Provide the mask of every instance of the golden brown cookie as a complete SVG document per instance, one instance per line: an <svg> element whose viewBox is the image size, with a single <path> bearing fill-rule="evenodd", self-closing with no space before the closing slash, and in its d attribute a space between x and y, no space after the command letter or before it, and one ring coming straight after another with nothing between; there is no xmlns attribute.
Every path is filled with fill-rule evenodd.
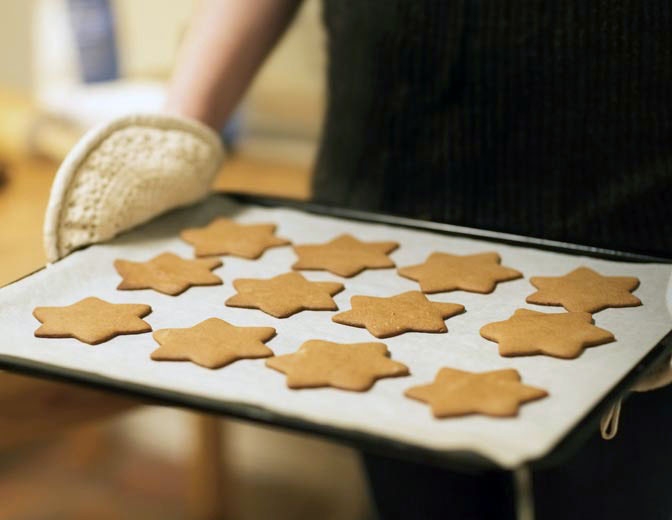
<svg viewBox="0 0 672 520"><path fill-rule="evenodd" d="M594 326L591 314L582 312L543 313L525 309L518 309L510 318L504 321L490 323L480 328L480 334L486 339L499 343L499 353L503 356L514 356L540 354L569 359L578 357L586 347L596 346L614 341L615 337L611 332Z"/></svg>
<svg viewBox="0 0 672 520"><path fill-rule="evenodd" d="M419 282L422 291L426 293L434 293L458 290L480 293L491 293L498 282L513 280L522 277L522 272L500 265L501 259L497 253L492 252L460 256L444 253L434 252L421 264L399 268L398 273L402 276Z"/></svg>
<svg viewBox="0 0 672 520"><path fill-rule="evenodd" d="M305 279L301 274L292 272L266 279L238 279L233 282L233 286L238 292L225 302L226 306L259 309L277 318L285 318L303 310L337 310L338 308L332 297L344 289L344 285L336 282L316 282Z"/></svg>
<svg viewBox="0 0 672 520"><path fill-rule="evenodd" d="M352 309L335 315L331 320L337 323L358 327L364 327L374 336L378 338L392 337L407 332L422 332L435 333L448 332L444 320L448 318L464 312L464 305L452 303L432 302L420 291L410 291L394 296L385 298L368 296L352 296L351 301Z"/></svg>
<svg viewBox="0 0 672 520"><path fill-rule="evenodd" d="M232 255L249 259L258 259L266 249L289 244L288 240L274 236L276 224L241 224L226 218L217 218L203 228L192 228L183 230L180 235L183 240L195 247L195 253L196 257L227 255Z"/></svg>
<svg viewBox="0 0 672 520"><path fill-rule="evenodd" d="M563 276L555 277L530 277L530 283L539 290L527 297L525 302L542 305L562 306L569 311L593 313L611 307L628 307L641 305L640 299L630 293L639 286L639 280L634 277L612 276L604 276L587 267L580 267Z"/></svg>
<svg viewBox="0 0 672 520"><path fill-rule="evenodd" d="M472 414L482 414L497 417L512 417L517 415L519 407L523 403L543 398L549 395L545 390L522 384L519 373L514 369L504 369L480 373L476 373L445 367L439 370L433 383L412 387L406 390L405 396L430 404L433 415L437 418L462 416Z"/></svg>
<svg viewBox="0 0 672 520"><path fill-rule="evenodd" d="M207 368L215 369L224 366L241 359L254 359L272 356L273 352L264 343L272 338L276 332L273 327L239 327L217 318L210 318L190 328L177 328L156 330L153 334L153 338L161 346L152 352L151 359L159 361L189 361Z"/></svg>
<svg viewBox="0 0 672 520"><path fill-rule="evenodd" d="M394 267L394 263L387 255L399 247L397 242L362 242L350 235L343 234L324 244L313 244L297 245L292 246L298 257L298 261L291 267L296 270L326 270L337 275L350 278L366 269L377 269Z"/></svg>
<svg viewBox="0 0 672 520"><path fill-rule="evenodd" d="M139 304L118 304L110 303L95 297L88 297L72 305L60 307L38 307L34 309L33 314L42 324L35 332L35 337L52 338L75 338L83 342L93 345L107 341L118 335L133 334L148 332L152 330L151 326L141 318L148 315L152 310L149 305Z"/></svg>
<svg viewBox="0 0 672 520"><path fill-rule="evenodd" d="M175 296L180 294L192 286L210 286L223 284L221 279L210 271L221 266L222 262L217 259L210 258L200 259L184 259L172 253L163 253L145 262L136 262L120 259L115 260L114 265L122 280L117 289L122 290L153 289L162 293Z"/></svg>
<svg viewBox="0 0 672 520"><path fill-rule="evenodd" d="M320 340L309 340L301 345L298 351L292 354L277 356L267 360L266 365L287 375L287 386L294 389L323 387L327 386L354 391L365 391L371 388L377 379L388 377L404 376L409 374L408 368L401 363L391 360L386 346L382 343L365 343L341 344Z"/></svg>

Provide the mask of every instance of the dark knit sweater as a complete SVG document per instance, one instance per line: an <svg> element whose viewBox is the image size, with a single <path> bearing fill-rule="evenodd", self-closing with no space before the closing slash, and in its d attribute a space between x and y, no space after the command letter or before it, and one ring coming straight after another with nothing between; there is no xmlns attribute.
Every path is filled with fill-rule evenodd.
<svg viewBox="0 0 672 520"><path fill-rule="evenodd" d="M328 33L328 106L314 185L315 199L325 203L600 246L672 256L672 3L667 0L324 0L324 18Z"/></svg>

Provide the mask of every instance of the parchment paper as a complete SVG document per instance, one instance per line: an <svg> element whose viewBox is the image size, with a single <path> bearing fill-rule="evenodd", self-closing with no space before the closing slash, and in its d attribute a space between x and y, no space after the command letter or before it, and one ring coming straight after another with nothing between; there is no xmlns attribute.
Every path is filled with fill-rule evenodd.
<svg viewBox="0 0 672 520"><path fill-rule="evenodd" d="M312 215L293 210L242 206L222 197L213 197L200 205L172 213L115 240L77 252L42 271L0 290L0 353L93 373L118 380L214 399L260 406L275 412L327 425L361 431L434 450L472 450L507 468L544 455L672 328L670 309L670 265L613 262L423 232ZM145 318L156 330L168 327L189 327L209 317L218 317L241 326L274 326L279 334L267 344L277 354L293 353L305 340L317 338L340 342L378 341L365 330L331 323L332 312L305 311L286 319L276 319L257 310L227 308L223 302L234 293L231 281L240 277L269 277L288 271L296 258L290 246L268 250L257 262L225 256L223 266L215 271L226 282L220 287L194 287L176 298L151 291L116 291L120 279L112 264L117 257L141 262L167 250L191 258L193 249L177 237L180 228L204 225L217 215L235 216L241 222L277 222L279 235L299 243L322 242L346 231L363 240L396 240L402 245L391 256L398 266L417 264L435 250L461 254L497 250L506 265L524 272L525 279L503 283L489 296L458 291L430 296L430 300L462 303L468 312L447 320L448 334L409 333L384 340L394 359L409 365L412 376L379 380L370 392L356 393L333 389L288 390L282 374L264 367L264 360L244 360L214 371L186 362L153 362L148 355L157 347L150 334L121 336L95 347L71 339L43 339L32 336L39 324L32 316L33 307L67 305L92 295L117 303L150 303L154 312ZM614 332L618 342L588 349L576 361L541 356L501 358L496 344L480 337L478 331L485 323L507 319L517 307L557 312L562 309L525 304L525 297L534 291L528 280L531 275L561 275L583 264L605 275L637 276L642 283L635 293L644 303L642 307L606 310L595 314L596 325ZM524 382L547 389L551 397L523 406L517 419L498 419L479 416L435 420L425 404L402 397L405 388L430 381L443 365L477 372L513 366L520 371ZM342 281L347 289L335 297L340 310L350 309L349 298L357 294L385 296L419 288L390 269L369 271L345 280L325 272L303 272L308 279Z"/></svg>

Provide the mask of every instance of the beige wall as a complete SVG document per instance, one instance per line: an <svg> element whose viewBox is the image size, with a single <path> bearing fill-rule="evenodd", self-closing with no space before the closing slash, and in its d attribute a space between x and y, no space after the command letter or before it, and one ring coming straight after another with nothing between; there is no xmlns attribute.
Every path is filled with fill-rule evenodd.
<svg viewBox="0 0 672 520"><path fill-rule="evenodd" d="M33 0L0 0L0 85L5 85L18 90L24 90L29 88L31 75L31 44L30 24Z"/></svg>
<svg viewBox="0 0 672 520"><path fill-rule="evenodd" d="M169 77L180 41L187 28L190 16L198 0L113 0L117 25L117 33L123 74L132 77L152 77L165 78Z"/></svg>
<svg viewBox="0 0 672 520"><path fill-rule="evenodd" d="M191 13L198 0L114 0L113 5L116 21L122 73L127 76L136 77L167 77L170 73L179 42L186 28ZM30 88L32 60L32 16L38 4L37 0L0 0L0 85L11 85L26 89ZM65 6L65 0L39 0L51 4ZM53 41L54 45L63 45L64 42Z"/></svg>
<svg viewBox="0 0 672 520"><path fill-rule="evenodd" d="M292 115L299 120L294 130L299 133L313 133L322 110L324 61L323 52L324 45L319 0L305 0L295 22L265 64L253 86L249 100L265 113L255 119L259 125L273 128L272 117L288 118ZM198 0L115 0L113 4L116 16L122 69L126 76L164 78L169 76L180 40L188 24L189 16ZM0 0L0 84L26 89L30 87L32 61L31 56L31 17L37 0ZM59 3L63 0L43 0Z"/></svg>
<svg viewBox="0 0 672 520"><path fill-rule="evenodd" d="M295 22L265 63L250 90L244 104L244 138L242 144L246 153L266 159L309 167L314 156L324 109L325 42L321 19L320 0L304 0ZM132 79L168 79L180 41L188 25L190 14L199 0L114 0L122 74ZM31 88L31 50L32 14L41 1L57 9L64 6L66 0L0 0L0 89L8 87L29 92ZM58 61L50 58L48 62L58 78L69 73ZM66 45L55 40L52 45ZM49 35L47 40L59 39Z"/></svg>

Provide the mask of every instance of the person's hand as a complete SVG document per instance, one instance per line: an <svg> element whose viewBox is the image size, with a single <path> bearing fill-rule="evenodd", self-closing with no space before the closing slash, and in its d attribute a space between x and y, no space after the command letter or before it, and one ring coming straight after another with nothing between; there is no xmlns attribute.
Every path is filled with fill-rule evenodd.
<svg viewBox="0 0 672 520"><path fill-rule="evenodd" d="M220 169L224 155L220 138L213 130L201 123L181 117L147 114L123 117L89 131L70 152L57 172L52 188L45 218L44 243L48 261L54 262L78 248L109 239L168 210L196 202L207 194L214 177Z"/></svg>

